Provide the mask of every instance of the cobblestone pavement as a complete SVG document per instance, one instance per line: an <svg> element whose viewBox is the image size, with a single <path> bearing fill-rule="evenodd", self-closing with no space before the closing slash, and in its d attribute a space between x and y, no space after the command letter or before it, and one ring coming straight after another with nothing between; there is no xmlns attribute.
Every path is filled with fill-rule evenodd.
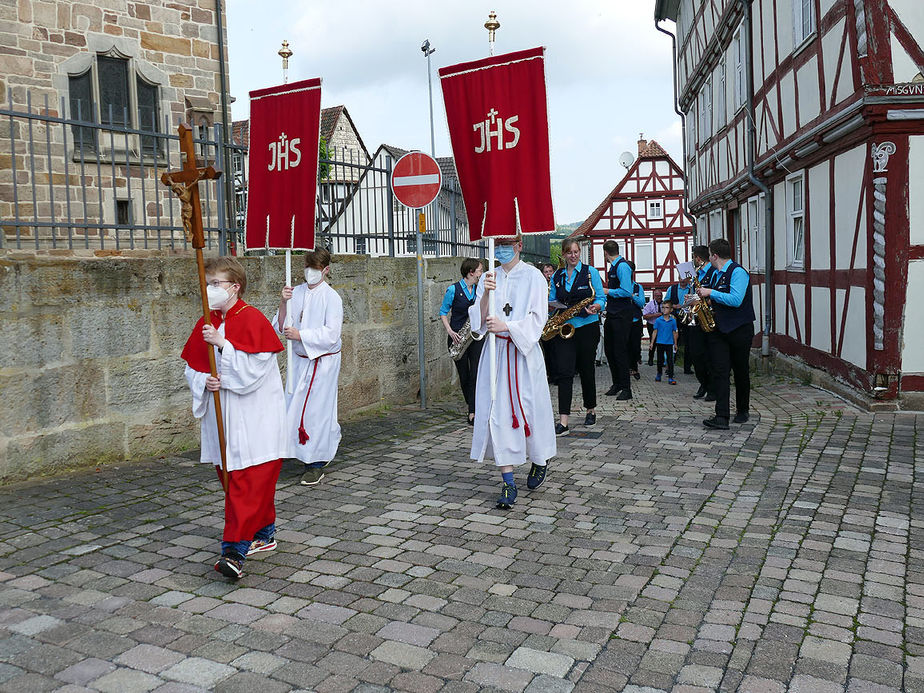
<svg viewBox="0 0 924 693"><path fill-rule="evenodd" d="M525 466L517 471L521 497L509 513L493 507L500 482L492 467L468 461L470 430L453 406L395 411L346 426L342 452L319 487L300 487L298 465L286 463L278 492L278 550L247 561L245 578L231 585L212 570L220 534L222 502L214 472L185 456L112 467L8 487L0 491L0 691L285 691L634 691L924 691L924 564L921 557L924 496L915 461L924 466L924 416L863 413L826 392L766 376L755 384L752 421L726 432L704 431L699 423L709 406L692 400L692 378L681 375L678 386L652 382L653 370L644 368L631 402L602 397L596 426L584 429L580 409L573 410L573 435L561 439L545 485L532 493L525 489Z"/></svg>

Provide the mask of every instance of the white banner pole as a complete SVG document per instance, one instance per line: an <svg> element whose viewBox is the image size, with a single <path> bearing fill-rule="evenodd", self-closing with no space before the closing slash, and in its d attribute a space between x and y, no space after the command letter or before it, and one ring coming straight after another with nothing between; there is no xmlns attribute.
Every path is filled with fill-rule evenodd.
<svg viewBox="0 0 924 693"><path fill-rule="evenodd" d="M490 370L491 396L492 404L496 399L496 376L497 372L496 351L495 347L496 341L496 335L492 332L488 332L488 339L489 358ZM488 237L488 253L489 271L493 272L496 280L495 259L495 242L493 237ZM496 311L496 290L489 291L489 308L488 312L489 316L493 316Z"/></svg>
<svg viewBox="0 0 924 693"><path fill-rule="evenodd" d="M290 394L294 393L293 361L293 343L290 339L285 339L287 356L286 373L286 391ZM286 286L292 286L291 257L291 249L286 249L286 265L285 269L286 273ZM287 306L285 326L291 326L293 323L291 312Z"/></svg>

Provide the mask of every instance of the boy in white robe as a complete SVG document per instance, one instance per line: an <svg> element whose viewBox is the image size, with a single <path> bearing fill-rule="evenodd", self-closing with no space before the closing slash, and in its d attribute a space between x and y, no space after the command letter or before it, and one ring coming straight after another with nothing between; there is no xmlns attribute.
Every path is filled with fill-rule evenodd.
<svg viewBox="0 0 924 693"><path fill-rule="evenodd" d="M318 249L305 254L305 283L293 288L284 286L279 309L272 322L277 331L292 342L295 355L293 370L294 393L286 395L286 429L288 441L289 457L297 458L307 466L300 481L302 485L318 484L324 476L324 468L335 457L341 438L341 428L338 422L338 385L341 362L343 307L341 297L325 280L330 274L331 254L326 249ZM287 315L291 317L291 325L286 326Z"/></svg>
<svg viewBox="0 0 924 693"><path fill-rule="evenodd" d="M523 240L519 237L496 240L496 256L501 265L492 272L485 273L479 282L475 302L469 310L472 331L488 331L495 334L496 370L496 399L491 400L490 357L486 343L477 374L475 420L470 458L479 462L491 457L501 472L503 483L497 507L508 510L516 501L517 491L512 469L528 460L533 463L526 484L530 490L537 488L545 479L548 460L557 453L553 414L544 359L539 340L548 315L548 285L541 272L530 264L520 261ZM496 291L496 315L488 316L490 290Z"/></svg>
<svg viewBox="0 0 924 693"><path fill-rule="evenodd" d="M187 363L185 375L193 397L193 413L201 422L201 461L214 465L222 482L221 457L213 392L220 392L228 475L225 502L225 520L220 557L214 568L231 579L241 578L245 556L276 549L274 493L286 448L283 421L285 403L276 354L284 349L268 320L259 310L241 300L247 283L244 269L236 259L229 257L207 259L205 266L211 325L200 318L185 346L181 356ZM211 377L208 349L215 349L218 377Z"/></svg>

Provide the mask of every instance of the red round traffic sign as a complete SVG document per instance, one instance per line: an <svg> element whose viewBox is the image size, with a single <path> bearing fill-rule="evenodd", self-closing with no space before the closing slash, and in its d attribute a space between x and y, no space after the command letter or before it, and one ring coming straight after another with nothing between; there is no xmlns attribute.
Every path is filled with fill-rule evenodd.
<svg viewBox="0 0 924 693"><path fill-rule="evenodd" d="M423 208L430 204L438 195L441 185L441 171L438 164L434 158L422 152L410 152L401 157L395 164L391 177L391 184L393 193L399 202L411 208Z"/></svg>

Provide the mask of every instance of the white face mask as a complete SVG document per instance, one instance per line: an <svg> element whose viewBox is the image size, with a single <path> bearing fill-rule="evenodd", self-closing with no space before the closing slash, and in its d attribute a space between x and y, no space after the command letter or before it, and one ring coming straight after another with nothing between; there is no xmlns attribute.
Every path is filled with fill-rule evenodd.
<svg viewBox="0 0 924 693"><path fill-rule="evenodd" d="M207 296L210 309L215 310L220 309L231 297L228 291L222 287L217 287L209 285L207 288Z"/></svg>
<svg viewBox="0 0 924 693"><path fill-rule="evenodd" d="M323 271L313 268L306 268L304 271L304 275L307 283L310 285L314 285L320 282L323 278Z"/></svg>

